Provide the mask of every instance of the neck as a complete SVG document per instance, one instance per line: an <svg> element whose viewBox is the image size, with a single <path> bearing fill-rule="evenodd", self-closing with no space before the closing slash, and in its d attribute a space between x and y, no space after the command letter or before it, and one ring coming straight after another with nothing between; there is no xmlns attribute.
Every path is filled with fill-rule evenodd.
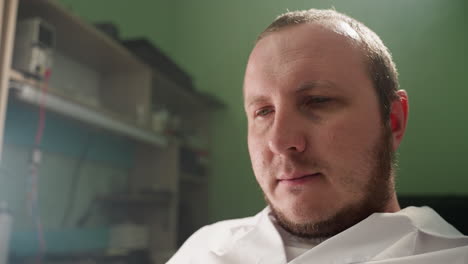
<svg viewBox="0 0 468 264"><path fill-rule="evenodd" d="M384 208L383 212L389 213L393 213L397 212L401 210L397 197L395 192L393 192L387 204Z"/></svg>

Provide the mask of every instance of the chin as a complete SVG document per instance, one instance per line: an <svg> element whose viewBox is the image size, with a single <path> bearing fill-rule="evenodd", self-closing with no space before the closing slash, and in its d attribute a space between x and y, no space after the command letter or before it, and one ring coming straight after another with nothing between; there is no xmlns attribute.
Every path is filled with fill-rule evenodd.
<svg viewBox="0 0 468 264"><path fill-rule="evenodd" d="M324 221L332 217L336 212L330 207L325 207L321 204L314 205L308 204L302 203L302 204L289 207L287 210L281 210L281 212L287 220L288 219L290 222L298 224L313 223Z"/></svg>
<svg viewBox="0 0 468 264"><path fill-rule="evenodd" d="M323 217L324 215L331 214L333 210L338 210L340 202L340 197L332 190L327 189L327 192L322 191L306 192L302 191L302 192L289 195L289 197L281 199L276 199L276 208L280 209L292 217L303 218L312 218ZM332 198L330 194L335 194Z"/></svg>
<svg viewBox="0 0 468 264"><path fill-rule="evenodd" d="M272 211L273 216L276 218L278 224L284 229L290 233L299 237L310 238L320 238L333 236L354 224L363 219L358 216L359 220L353 217L351 212L355 209L354 206L344 206L344 208L340 208L338 199L334 199L335 204L324 203L322 199L313 199L309 196L308 199L298 199L284 200L280 202L270 200L265 197Z"/></svg>
<svg viewBox="0 0 468 264"><path fill-rule="evenodd" d="M315 222L319 222L327 219L331 217L340 209L335 206L330 204L323 203L323 199L318 199L315 197L311 197L307 196L305 197L290 197L281 201L272 201L267 199L268 203L273 210L279 213L290 222L299 224L306 223Z"/></svg>

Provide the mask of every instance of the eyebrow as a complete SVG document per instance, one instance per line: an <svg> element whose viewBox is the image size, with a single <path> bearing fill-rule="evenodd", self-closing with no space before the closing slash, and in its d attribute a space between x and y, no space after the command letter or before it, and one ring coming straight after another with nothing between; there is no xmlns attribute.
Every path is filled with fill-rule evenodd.
<svg viewBox="0 0 468 264"><path fill-rule="evenodd" d="M333 82L322 80L318 81L309 81L305 82L299 86L298 87L294 92L294 93L299 94L301 93L319 88L335 88L337 87ZM269 101L268 96L262 95L255 95L250 99L246 105L247 108L254 104L255 104Z"/></svg>
<svg viewBox="0 0 468 264"><path fill-rule="evenodd" d="M246 105L246 108L248 108L255 104L262 102L267 102L268 100L267 96L262 95L258 95L256 96L252 96L254 97L250 99Z"/></svg>
<svg viewBox="0 0 468 264"><path fill-rule="evenodd" d="M311 81L305 82L299 86L295 92L296 94L298 93L302 93L302 92L311 90L316 89L321 87L326 88L335 88L337 87L333 82L321 80L322 81Z"/></svg>

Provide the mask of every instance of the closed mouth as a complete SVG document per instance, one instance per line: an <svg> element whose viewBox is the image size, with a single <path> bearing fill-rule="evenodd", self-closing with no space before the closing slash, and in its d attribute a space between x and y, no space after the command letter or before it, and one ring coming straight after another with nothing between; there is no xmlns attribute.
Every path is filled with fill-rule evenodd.
<svg viewBox="0 0 468 264"><path fill-rule="evenodd" d="M278 179L278 181L285 181L290 182L297 181L308 178L313 177L319 176L323 174L319 173L312 173L314 174L309 174L297 177L293 177L289 178L286 177L281 179Z"/></svg>

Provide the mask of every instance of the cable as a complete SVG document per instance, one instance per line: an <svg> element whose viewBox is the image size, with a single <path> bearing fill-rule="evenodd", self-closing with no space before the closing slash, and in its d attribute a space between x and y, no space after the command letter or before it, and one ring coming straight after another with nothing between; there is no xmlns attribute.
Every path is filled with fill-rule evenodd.
<svg viewBox="0 0 468 264"><path fill-rule="evenodd" d="M48 70L45 73L44 79L44 83L42 86L41 93L39 101L39 116L37 132L35 138L35 144L38 148L39 147L42 141L43 134L45 129L46 113L45 104L46 96L48 92L48 85L50 78L51 72L52 71Z"/></svg>
<svg viewBox="0 0 468 264"><path fill-rule="evenodd" d="M39 113L37 129L34 141L34 147L32 153L30 168L30 190L28 193L28 204L29 212L34 221L37 232L37 236L39 249L36 258L36 263L41 264L47 246L42 223L39 204L39 167L42 158L42 154L40 149L45 128L46 120L46 115L45 102L48 91L48 86L51 74L50 68L44 72L44 80L41 86L41 91L39 101Z"/></svg>

